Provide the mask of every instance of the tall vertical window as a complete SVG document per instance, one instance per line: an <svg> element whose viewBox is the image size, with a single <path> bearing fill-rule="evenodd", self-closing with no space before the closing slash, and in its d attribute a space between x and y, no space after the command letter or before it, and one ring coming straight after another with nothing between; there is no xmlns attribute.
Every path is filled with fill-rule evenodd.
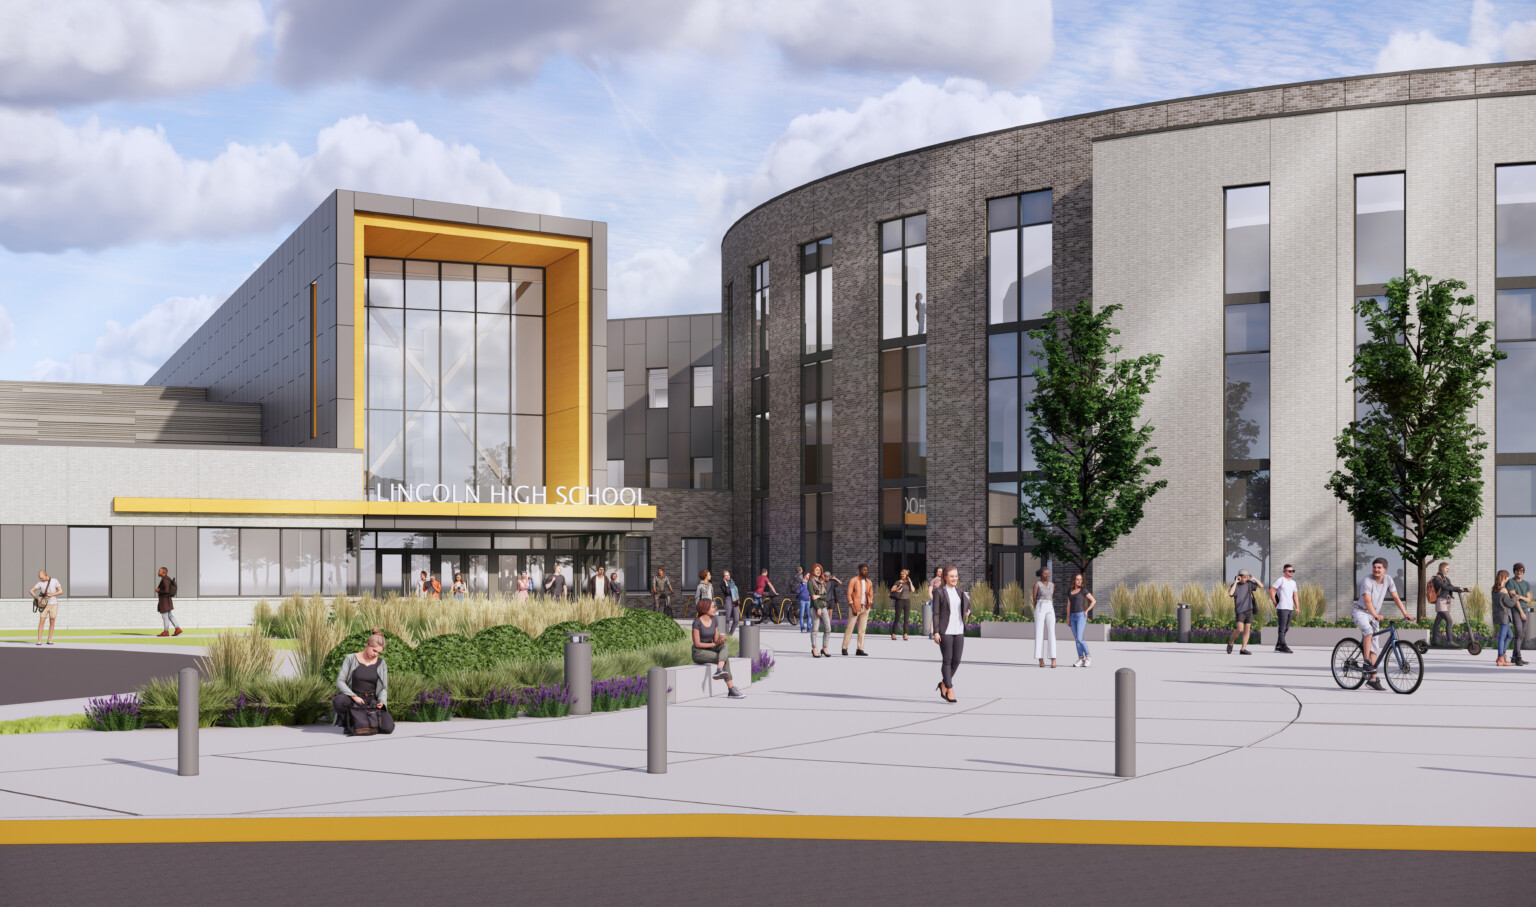
<svg viewBox="0 0 1536 907"><path fill-rule="evenodd" d="M880 269L881 277L881 338L883 342L926 335L928 304L926 285L926 215L918 214L882 223L879 228L881 249Z"/></svg>
<svg viewBox="0 0 1536 907"><path fill-rule="evenodd" d="M708 489L714 487L713 474L713 457L693 457L691 461L691 487L695 489Z"/></svg>
<svg viewBox="0 0 1536 907"><path fill-rule="evenodd" d="M310 409L310 439L318 438L318 316L317 283L312 282L309 287L310 306L309 311L310 337L309 347L310 353L309 371Z"/></svg>
<svg viewBox="0 0 1536 907"><path fill-rule="evenodd" d="M1244 568L1264 582L1270 572L1270 186L1258 185L1225 189L1224 340L1224 464L1225 575L1229 577Z"/></svg>
<svg viewBox="0 0 1536 907"><path fill-rule="evenodd" d="M666 409L668 405L668 374L666 368L655 368L647 370L647 388L649 405L649 409Z"/></svg>
<svg viewBox="0 0 1536 907"><path fill-rule="evenodd" d="M611 370L606 373L606 386L607 408L609 415L624 411L624 370Z"/></svg>
<svg viewBox="0 0 1536 907"><path fill-rule="evenodd" d="M752 366L754 370L768 367L768 330L770 310L770 262L766 260L752 267L754 316L753 325L753 335L750 343L752 351Z"/></svg>
<svg viewBox="0 0 1536 907"><path fill-rule="evenodd" d="M1026 409L1033 397L1040 344L1026 333L1042 326L1053 305L1053 190L1046 189L987 201L988 356L987 447L989 498L988 563L994 582L1025 581L1033 542L1013 522L1018 514L1020 474L1036 469L1028 434L1029 418Z"/></svg>
<svg viewBox="0 0 1536 907"><path fill-rule="evenodd" d="M1385 303L1385 283L1404 275L1405 265L1405 173L1390 173L1355 176L1355 298L1359 300L1372 299L1379 303ZM1406 589L1406 569L1402 556L1366 537L1357 527L1355 535L1356 576L1366 572L1374 558L1383 557L1389 562L1388 570L1400 591ZM1357 347L1371 338L1365 322L1357 313L1355 319L1355 343ZM1369 409L1356 398L1356 419L1363 418Z"/></svg>
<svg viewBox="0 0 1536 907"><path fill-rule="evenodd" d="M801 251L803 286L803 330L805 355L830 354L833 348L833 254L832 238L827 238L816 242L804 244Z"/></svg>
<svg viewBox="0 0 1536 907"><path fill-rule="evenodd" d="M1052 306L1052 238L1053 190L1042 190L1021 195L989 200L988 208L988 322L995 325L1044 318Z"/></svg>
<svg viewBox="0 0 1536 907"><path fill-rule="evenodd" d="M714 401L713 394L713 385L714 371L712 366L697 366L692 368L692 394L691 405L695 407L712 406Z"/></svg>
<svg viewBox="0 0 1536 907"><path fill-rule="evenodd" d="M803 522L802 535L802 559L807 570L815 563L819 563L828 569L832 570L833 506L833 494L829 492L804 493L802 505Z"/></svg>
<svg viewBox="0 0 1536 907"><path fill-rule="evenodd" d="M1517 561L1529 561L1536 547L1536 422L1530 418L1526 390L1536 384L1536 164L1496 166L1496 346L1509 357L1497 364L1495 453L1496 475L1496 562L1503 567Z"/></svg>
<svg viewBox="0 0 1536 907"><path fill-rule="evenodd" d="M454 498L467 499L497 485L543 485L543 270L446 262L369 258L366 265L367 347L367 488L371 499L392 499L395 485L448 485Z"/></svg>
<svg viewBox="0 0 1536 907"><path fill-rule="evenodd" d="M882 351L880 358L881 380L881 480L923 479L926 475L926 345L918 345Z"/></svg>
<svg viewBox="0 0 1536 907"><path fill-rule="evenodd" d="M802 398L804 409L804 429L803 484L807 486L829 485L832 480L832 469L833 365L829 359L819 362L806 364L802 368Z"/></svg>
<svg viewBox="0 0 1536 907"><path fill-rule="evenodd" d="M769 451L769 437L770 417L768 393L769 377L765 375L753 378L751 391L753 412L752 423L752 486L754 493L767 492L769 485L770 466Z"/></svg>

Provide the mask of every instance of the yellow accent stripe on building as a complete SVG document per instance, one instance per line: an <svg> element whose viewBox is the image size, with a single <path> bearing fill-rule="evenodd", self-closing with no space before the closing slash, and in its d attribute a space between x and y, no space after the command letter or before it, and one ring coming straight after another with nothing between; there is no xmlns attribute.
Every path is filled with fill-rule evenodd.
<svg viewBox="0 0 1536 907"><path fill-rule="evenodd" d="M1466 852L1536 852L1536 828L1329 825L1315 824L944 818L840 817L753 815L752 836L771 839L1222 847L1258 847L1300 849L1431 850ZM156 843L696 838L741 816L718 814L590 816L370 816L362 823L355 817L271 817L257 818L0 820L0 845ZM1435 847L1426 849L1425 831L1435 831Z"/></svg>
<svg viewBox="0 0 1536 907"><path fill-rule="evenodd" d="M452 503L375 501L164 498L113 497L113 512L120 513L198 515L209 514L258 515L351 516L391 517L404 516L652 520L656 519L656 507L652 505L601 505L542 503Z"/></svg>

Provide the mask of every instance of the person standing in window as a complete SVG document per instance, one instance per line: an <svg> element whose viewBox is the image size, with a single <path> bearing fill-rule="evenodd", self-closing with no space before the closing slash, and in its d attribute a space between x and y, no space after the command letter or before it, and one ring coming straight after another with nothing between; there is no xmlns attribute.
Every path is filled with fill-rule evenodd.
<svg viewBox="0 0 1536 907"><path fill-rule="evenodd" d="M45 621L48 629L47 644L52 646L58 611L57 598L63 591L60 583L49 576L46 570L39 570L37 583L30 589L35 602L34 609L40 613L37 635L37 645L43 645L43 631Z"/></svg>
<svg viewBox="0 0 1536 907"><path fill-rule="evenodd" d="M163 624L163 630L158 637L177 636L182 634L182 630L174 617L174 600L172 592L172 583L169 577L167 568L159 567L156 591L158 601L157 610L161 616Z"/></svg>
<svg viewBox="0 0 1536 907"><path fill-rule="evenodd" d="M1243 569L1239 571L1227 593L1233 598L1235 611L1235 624L1226 646L1227 654L1231 654L1237 640L1241 635L1241 644L1240 655L1250 655L1247 645L1256 609L1255 593L1259 587L1247 570Z"/></svg>
<svg viewBox="0 0 1536 907"><path fill-rule="evenodd" d="M709 601L713 601L713 585L711 580L712 574L707 568L700 570L698 574L699 582L696 588L695 595L696 603Z"/></svg>
<svg viewBox="0 0 1536 907"><path fill-rule="evenodd" d="M926 304L922 293L915 293L915 300L916 328L916 333L921 334L926 333Z"/></svg>
<svg viewBox="0 0 1536 907"><path fill-rule="evenodd" d="M453 582L451 586L451 593L454 599L459 600L463 600L466 596L469 589L463 579L462 573L455 573Z"/></svg>
<svg viewBox="0 0 1536 907"><path fill-rule="evenodd" d="M1294 578L1295 569L1291 564L1285 564L1282 577L1274 583L1270 590L1271 598L1275 605L1278 625L1276 647L1277 652L1288 654L1294 653L1286 644L1286 635L1296 609L1297 599L1297 588Z"/></svg>
<svg viewBox="0 0 1536 907"><path fill-rule="evenodd" d="M562 600L566 593L566 582L564 574L558 568L553 570L545 580L543 586L545 594L557 600Z"/></svg>
<svg viewBox="0 0 1536 907"><path fill-rule="evenodd" d="M520 572L516 588L516 601L527 601L532 587L532 582L527 571L525 570Z"/></svg>
<svg viewBox="0 0 1536 907"><path fill-rule="evenodd" d="M589 580L587 584L587 594L592 597L599 599L607 597L608 593L606 575L603 570L598 569Z"/></svg>
<svg viewBox="0 0 1536 907"><path fill-rule="evenodd" d="M910 599L915 590L908 569L902 569L896 582L890 588L893 611L893 618L891 638L894 642L899 627L903 641L907 641L910 618Z"/></svg>
<svg viewBox="0 0 1536 907"><path fill-rule="evenodd" d="M963 653L965 621L970 615L970 600L967 593L958 586L958 568L951 566L943 569L944 585L937 588L932 599L934 612L933 639L940 646L941 658L941 679L937 687L942 699L951 703L957 702L954 693L953 678L960 665Z"/></svg>
<svg viewBox="0 0 1536 907"><path fill-rule="evenodd" d="M1045 667L1045 658L1048 651L1052 669L1057 668L1057 654L1055 630L1055 616L1053 600L1054 587L1051 581L1049 568L1043 568L1037 572L1037 582L1033 585L1031 593L1035 632L1035 654L1040 667Z"/></svg>
<svg viewBox="0 0 1536 907"><path fill-rule="evenodd" d="M624 602L625 588L616 571L609 573L609 588L615 601L622 606Z"/></svg>
<svg viewBox="0 0 1536 907"><path fill-rule="evenodd" d="M424 570L420 572L415 591L418 597L428 597L430 588L430 584L427 571Z"/></svg>
<svg viewBox="0 0 1536 907"><path fill-rule="evenodd" d="M653 600L653 609L661 613L670 614L670 600L675 591L671 579L666 576L664 568L658 567L655 576L651 577L650 590Z"/></svg>
<svg viewBox="0 0 1536 907"><path fill-rule="evenodd" d="M827 650L831 629L831 620L829 608L829 584L822 565L816 562L812 567L807 583L810 599L810 606L813 613L810 629L813 657L830 657ZM815 635L819 627L822 631L822 640L819 655L815 644Z"/></svg>
<svg viewBox="0 0 1536 907"><path fill-rule="evenodd" d="M1084 639L1087 624L1096 601L1094 597L1086 588L1083 574L1079 572L1074 575L1069 588L1069 623L1074 637L1078 658L1072 667L1091 667L1091 656Z"/></svg>
<svg viewBox="0 0 1536 907"><path fill-rule="evenodd" d="M857 655L866 656L863 646L869 614L873 607L873 584L868 574L868 565L859 564L857 575L848 584L849 617L845 630L842 649L843 656L848 656L848 647L857 624Z"/></svg>

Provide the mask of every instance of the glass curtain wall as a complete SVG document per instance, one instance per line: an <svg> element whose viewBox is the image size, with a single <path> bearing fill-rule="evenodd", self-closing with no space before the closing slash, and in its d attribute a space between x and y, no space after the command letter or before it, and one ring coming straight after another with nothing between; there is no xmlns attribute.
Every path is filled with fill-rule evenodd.
<svg viewBox="0 0 1536 907"><path fill-rule="evenodd" d="M1355 298L1359 300L1372 299L1379 303L1385 303L1385 283L1404 275L1405 267L1405 173L1392 173L1361 175L1355 176ZM1355 558L1356 580L1370 569L1371 561L1383 556L1388 562L1388 570L1405 601L1409 600L1405 564L1400 554L1377 543L1362 534L1357 527L1355 534ZM1357 347L1371 338L1363 320L1355 314L1355 343ZM1365 417L1368 408L1356 398L1356 420Z"/></svg>
<svg viewBox="0 0 1536 907"><path fill-rule="evenodd" d="M1270 565L1270 186L1258 185L1225 189L1224 334L1224 571L1228 581L1241 569L1247 569L1262 583L1269 581Z"/></svg>
<svg viewBox="0 0 1536 907"><path fill-rule="evenodd" d="M807 564L818 562L832 569L832 513L833 392L835 387L832 362L833 248L831 237L801 246L803 333L801 365L802 435L802 551Z"/></svg>
<svg viewBox="0 0 1536 907"><path fill-rule="evenodd" d="M284 596L295 594L356 594L359 589L359 560L360 530L339 529L200 528L199 533L199 581L197 593L201 597ZM370 560L363 588L373 589L373 564Z"/></svg>
<svg viewBox="0 0 1536 907"><path fill-rule="evenodd" d="M988 276L988 360L987 435L989 575L997 589L1015 581L1025 584L1038 566L1029 555L1035 542L1012 522L1019 515L1021 474L1036 468L1027 433L1029 416L1025 409L1032 399L1036 383L1033 373L1038 363L1039 343L1028 337L1027 332L1042 326L1053 305L1053 192L1049 189L989 200L987 208Z"/></svg>
<svg viewBox="0 0 1536 907"><path fill-rule="evenodd" d="M1495 454L1496 474L1496 566L1508 570L1513 562L1536 563L1536 422L1529 413L1527 389L1536 384L1536 163L1496 167L1496 335L1498 348L1509 356L1497 365Z"/></svg>
<svg viewBox="0 0 1536 907"><path fill-rule="evenodd" d="M543 270L447 262L370 258L367 263L367 486L370 499L391 499L395 485L408 485L417 496L437 485L437 498L490 500L491 486L543 484L543 389L544 351Z"/></svg>
<svg viewBox="0 0 1536 907"><path fill-rule="evenodd" d="M926 287L926 214L919 214L880 223L880 426L881 560L876 578L889 585L904 567L920 578L926 568L926 473L927 441L926 334L929 303Z"/></svg>

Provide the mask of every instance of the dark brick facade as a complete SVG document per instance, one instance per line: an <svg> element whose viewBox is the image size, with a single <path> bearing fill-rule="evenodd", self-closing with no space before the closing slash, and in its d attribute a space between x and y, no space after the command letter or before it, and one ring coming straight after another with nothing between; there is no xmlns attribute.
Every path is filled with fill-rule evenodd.
<svg viewBox="0 0 1536 907"><path fill-rule="evenodd" d="M1054 193L1053 297L1056 308L1092 295L1093 142L1111 136L1321 110L1536 90L1536 64L1500 65L1340 79L1183 99L1039 123L919 149L828 176L767 201L737 221L722 241L722 283L734 289L725 316L727 347L747 352L752 328L751 267L766 259L772 263L772 317L769 329L772 430L768 503L769 567L776 581L786 581L801 557L800 243L828 236L834 237L836 372L833 478L836 511L834 555L836 571L878 561L878 222L926 211L928 236L928 564L956 563L967 582L986 573L986 200L1049 187ZM729 516L731 562L747 565L751 552L750 355L737 355L731 362Z"/></svg>

